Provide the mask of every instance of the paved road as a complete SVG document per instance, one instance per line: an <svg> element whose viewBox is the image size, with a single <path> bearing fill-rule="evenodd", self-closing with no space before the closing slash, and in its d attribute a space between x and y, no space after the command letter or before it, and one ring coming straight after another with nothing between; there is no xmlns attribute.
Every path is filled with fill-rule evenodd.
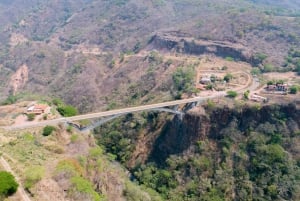
<svg viewBox="0 0 300 201"><path fill-rule="evenodd" d="M98 118L110 116L115 115L126 114L130 113L144 111L159 108L184 104L201 101L204 101L208 99L213 99L218 97L222 97L226 95L226 92L220 92L220 93L210 96L202 97L198 97L180 100L166 102L155 104L146 105L134 107L119 109L109 111L93 113L81 115L70 117L61 118L39 122L29 123L20 125L16 125L5 127L3 127L4 129L9 130L25 129L28 128L39 127L49 125L57 125L58 123L65 122L79 121L80 120Z"/></svg>

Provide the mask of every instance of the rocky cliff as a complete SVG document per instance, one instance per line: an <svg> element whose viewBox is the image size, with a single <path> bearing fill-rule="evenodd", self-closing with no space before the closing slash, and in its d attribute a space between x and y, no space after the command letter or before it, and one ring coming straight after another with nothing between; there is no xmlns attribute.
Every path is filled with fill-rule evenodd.
<svg viewBox="0 0 300 201"><path fill-rule="evenodd" d="M208 54L212 54L223 58L230 57L234 58L235 60L239 60L247 62L253 64L258 64L254 57L254 52L241 44L227 41L215 41L196 39L192 38L185 34L180 33L176 33L173 35L166 33L162 34L156 34L150 41L152 48L160 49L161 50L166 49L170 51L196 55Z"/></svg>
<svg viewBox="0 0 300 201"><path fill-rule="evenodd" d="M299 132L300 124L300 110L293 104L289 104L287 105L270 105L260 108L245 106L239 109L236 109L227 107L217 108L211 111L205 113L203 112L190 112L185 115L182 121L176 117L171 121L166 123L164 128L161 134L154 143L152 152L150 158L158 163L164 163L169 156L175 154L181 154L189 149L199 141L202 141L207 139L211 139L216 141L221 140L230 135L234 136L235 131L239 131L239 135L247 136L251 131L262 130L261 125L266 124L271 124L269 132L277 132L283 135L292 135Z"/></svg>
<svg viewBox="0 0 300 201"><path fill-rule="evenodd" d="M191 110L181 119L177 117L167 119L165 115L149 116L145 119L133 120L129 125L128 120L115 122L106 129L100 129L97 133L101 135L99 142L106 147L107 151L116 155L117 159L125 165L139 183L156 191L166 200L191 200L195 201L226 200L300 200L300 179L298 175L300 174L300 110L294 103L284 105L267 105L263 106L253 105L240 105L235 107L221 106L208 106L204 109L199 107ZM139 124L145 120L147 124Z"/></svg>

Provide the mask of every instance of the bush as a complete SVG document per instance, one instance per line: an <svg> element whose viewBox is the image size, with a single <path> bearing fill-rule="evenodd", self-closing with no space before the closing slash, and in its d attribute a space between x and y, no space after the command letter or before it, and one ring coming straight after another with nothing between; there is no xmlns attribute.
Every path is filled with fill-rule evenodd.
<svg viewBox="0 0 300 201"><path fill-rule="evenodd" d="M263 53L256 53L254 56L255 61L258 63L262 63L267 57L267 55Z"/></svg>
<svg viewBox="0 0 300 201"><path fill-rule="evenodd" d="M227 70L229 68L227 66L223 66L221 70Z"/></svg>
<svg viewBox="0 0 300 201"><path fill-rule="evenodd" d="M300 51L299 50L295 50L292 55L294 57L300 57Z"/></svg>
<svg viewBox="0 0 300 201"><path fill-rule="evenodd" d="M57 109L57 110L62 116L67 117L73 116L77 115L78 112L76 108L70 105L65 105L63 106L59 106Z"/></svg>
<svg viewBox="0 0 300 201"><path fill-rule="evenodd" d="M83 169L77 160L73 159L65 159L61 161L57 164L57 166L55 172L56 176L59 175L65 175L64 177L68 178L76 176L82 176L84 174L84 170Z"/></svg>
<svg viewBox="0 0 300 201"><path fill-rule="evenodd" d="M297 86L292 86L290 89L290 93L293 94L297 94L298 90Z"/></svg>
<svg viewBox="0 0 300 201"><path fill-rule="evenodd" d="M268 87L269 85L273 85L274 83L274 81L270 80L267 82Z"/></svg>
<svg viewBox="0 0 300 201"><path fill-rule="evenodd" d="M68 133L72 133L73 127L69 125L66 130Z"/></svg>
<svg viewBox="0 0 300 201"><path fill-rule="evenodd" d="M78 192L84 195L88 198L92 198L92 200L97 201L105 200L103 198L103 197L98 194L93 188L93 186L90 181L87 180L81 177L77 176L76 176L72 178L71 179L72 188L71 186L71 192Z"/></svg>
<svg viewBox="0 0 300 201"><path fill-rule="evenodd" d="M300 62L299 60L296 64L296 69L295 69L298 75L300 75Z"/></svg>
<svg viewBox="0 0 300 201"><path fill-rule="evenodd" d="M176 89L178 94L187 93L194 93L196 90L194 86L194 82L195 74L194 70L192 66L187 66L189 67L183 68L184 67L179 68L173 73L172 78L175 88Z"/></svg>
<svg viewBox="0 0 300 201"><path fill-rule="evenodd" d="M232 74L228 73L224 76L224 81L228 82L233 78Z"/></svg>
<svg viewBox="0 0 300 201"><path fill-rule="evenodd" d="M248 100L249 98L250 91L248 89L246 92L245 91L243 95L245 100Z"/></svg>
<svg viewBox="0 0 300 201"><path fill-rule="evenodd" d="M234 58L228 56L228 57L225 58L226 61L234 61Z"/></svg>
<svg viewBox="0 0 300 201"><path fill-rule="evenodd" d="M37 166L36 167L32 167L28 168L25 172L25 182L24 187L28 190L34 186L37 182L41 180L44 175L44 173L45 171L43 167Z"/></svg>
<svg viewBox="0 0 300 201"><path fill-rule="evenodd" d="M264 67L263 71L266 72L270 72L274 71L274 66L271 64L265 64Z"/></svg>
<svg viewBox="0 0 300 201"><path fill-rule="evenodd" d="M10 173L5 171L0 171L0 198L9 196L13 194L17 191L18 185L18 184L15 180L14 176Z"/></svg>
<svg viewBox="0 0 300 201"><path fill-rule="evenodd" d="M261 74L261 70L257 67L254 67L251 71L252 76L253 75L257 75Z"/></svg>
<svg viewBox="0 0 300 201"><path fill-rule="evenodd" d="M64 105L63 101L61 100L62 99L56 98L52 100L52 103L57 106L60 106Z"/></svg>
<svg viewBox="0 0 300 201"><path fill-rule="evenodd" d="M16 103L17 99L17 97L13 95L9 95L11 96L8 96L6 100L1 104L5 105L8 105Z"/></svg>
<svg viewBox="0 0 300 201"><path fill-rule="evenodd" d="M56 130L57 129L53 126L45 126L43 130L43 131L42 135L44 136L48 136L52 134L52 132Z"/></svg>
<svg viewBox="0 0 300 201"><path fill-rule="evenodd" d="M31 114L27 114L27 120L29 121L33 121L35 118L35 114L33 113L29 113Z"/></svg>
<svg viewBox="0 0 300 201"><path fill-rule="evenodd" d="M234 98L238 95L237 92L233 91L228 91L227 93L227 97Z"/></svg>
<svg viewBox="0 0 300 201"><path fill-rule="evenodd" d="M212 84L208 84L205 88L207 89L205 90L212 90L213 89L213 85Z"/></svg>

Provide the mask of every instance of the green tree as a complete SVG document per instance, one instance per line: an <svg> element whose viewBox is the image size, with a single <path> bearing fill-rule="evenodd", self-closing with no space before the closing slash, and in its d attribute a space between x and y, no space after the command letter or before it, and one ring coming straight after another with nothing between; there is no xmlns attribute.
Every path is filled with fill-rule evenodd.
<svg viewBox="0 0 300 201"><path fill-rule="evenodd" d="M267 57L267 55L263 53L256 53L254 56L255 62L258 64L263 62Z"/></svg>
<svg viewBox="0 0 300 201"><path fill-rule="evenodd" d="M14 177L11 173L4 171L0 171L0 198L3 198L12 195L16 192L18 187L18 183L16 181Z"/></svg>
<svg viewBox="0 0 300 201"><path fill-rule="evenodd" d="M271 64L265 64L264 67L263 71L266 72L270 72L274 71L274 66Z"/></svg>
<svg viewBox="0 0 300 201"><path fill-rule="evenodd" d="M56 98L52 100L52 103L57 106L60 106L64 105L63 101L61 100L62 99Z"/></svg>
<svg viewBox="0 0 300 201"><path fill-rule="evenodd" d="M227 91L227 97L234 98L238 95L236 91Z"/></svg>
<svg viewBox="0 0 300 201"><path fill-rule="evenodd" d="M276 84L284 84L284 81L282 80L278 80L277 79Z"/></svg>
<svg viewBox="0 0 300 201"><path fill-rule="evenodd" d="M208 84L205 88L208 90L212 90L213 89L213 85L212 84Z"/></svg>
<svg viewBox="0 0 300 201"><path fill-rule="evenodd" d="M245 93L244 91L243 97L244 95L244 99L248 100L249 98L250 91L248 89Z"/></svg>
<svg viewBox="0 0 300 201"><path fill-rule="evenodd" d="M296 86L292 86L290 89L290 93L293 94L297 94L298 90L298 87Z"/></svg>
<svg viewBox="0 0 300 201"><path fill-rule="evenodd" d="M253 75L257 75L261 74L261 70L257 67L253 67L255 68L252 68L251 73Z"/></svg>
<svg viewBox="0 0 300 201"><path fill-rule="evenodd" d="M76 108L70 105L65 105L63 106L59 106L57 109L57 110L62 116L67 117L73 116L77 115L78 112Z"/></svg>
<svg viewBox="0 0 300 201"><path fill-rule="evenodd" d="M6 105L8 105L16 103L17 99L17 97L13 95L9 95L6 100L1 104Z"/></svg>
<svg viewBox="0 0 300 201"><path fill-rule="evenodd" d="M278 193L277 186L275 185L271 185L267 187L267 192L271 197L271 198L275 199L277 197Z"/></svg>
<svg viewBox="0 0 300 201"><path fill-rule="evenodd" d="M52 132L56 130L56 128L52 126L47 125L47 126L44 127L42 134L44 136L48 136L52 134Z"/></svg>
<svg viewBox="0 0 300 201"><path fill-rule="evenodd" d="M194 80L195 76L194 73L194 69L190 66L186 68L179 68L173 73L172 77L175 88L178 92L178 94L187 93L192 93L196 91L195 87L194 86Z"/></svg>
<svg viewBox="0 0 300 201"><path fill-rule="evenodd" d="M296 71L299 76L300 74L300 59L296 64Z"/></svg>
<svg viewBox="0 0 300 201"><path fill-rule="evenodd" d="M233 80L233 75L229 73L228 73L224 76L223 80L224 78L224 81L229 82L232 78Z"/></svg>
<svg viewBox="0 0 300 201"><path fill-rule="evenodd" d="M29 113L31 114L27 114L27 117L28 121L33 121L35 118L35 114L33 113Z"/></svg>

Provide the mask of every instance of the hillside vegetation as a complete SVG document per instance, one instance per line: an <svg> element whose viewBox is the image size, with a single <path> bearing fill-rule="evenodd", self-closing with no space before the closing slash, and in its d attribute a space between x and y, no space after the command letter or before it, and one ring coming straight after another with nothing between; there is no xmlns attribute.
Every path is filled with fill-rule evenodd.
<svg viewBox="0 0 300 201"><path fill-rule="evenodd" d="M15 192L19 183L19 188L24 188L32 200L70 200L79 201L83 200L90 201L122 201L126 200L145 201L161 201L160 195L151 189L144 186L139 186L128 179L128 172L120 165L115 161L113 157L104 153L103 149L95 144L93 136L89 135L82 135L71 128L65 129L60 126L45 136L43 129L32 129L28 131L9 132L1 130L0 154L8 163L19 179L18 185L12 175L6 172L0 171L0 199L2 200ZM9 200L22 200L18 193L15 196L6 198ZM4 168L0 162L0 170Z"/></svg>
<svg viewBox="0 0 300 201"><path fill-rule="evenodd" d="M73 122L74 128L68 123L18 131L8 131L0 129L0 155L11 167L19 185L33 200L158 201L179 201L300 200L300 114L299 105L300 45L300 4L298 0L101 0L67 0L59 1L27 0L1 0L0 6L0 104L4 105L0 118L1 125L20 124L17 120L32 101L49 103L51 116L45 115L38 120L35 115L27 115L27 120L42 121L72 116L82 113L102 111L198 96L201 89L201 96L212 96L219 93L227 93L227 97L219 97L191 110L190 105L180 105L179 109L187 113L182 116L153 112L144 112L122 116L110 121L88 133L80 133L77 129L90 123L96 123L96 119ZM18 193L7 199L19 200ZM257 87L267 93L257 95ZM16 189L8 193L5 188L4 197L11 195ZM202 78L209 79L211 83L204 85ZM0 170L9 169L2 164ZM23 105L18 107L14 103Z"/></svg>
<svg viewBox="0 0 300 201"><path fill-rule="evenodd" d="M260 1L248 1L232 0L224 2L220 0L206 1L184 0L180 1L162 0L141 1L133 0L119 0L109 1L105 0L55 1L28 1L15 0L0 2L0 12L2 32L0 34L0 87L1 99L5 99L8 95L21 93L54 96L63 98L68 104L76 105L81 112L100 108L105 109L109 104L106 100L114 100L116 106L123 105L127 101L138 104L142 101L151 102L154 97L162 97L166 100L173 99L165 89L169 86L174 69L183 65L168 58L164 55L170 51L173 53L180 49L167 50L151 40L157 35L166 35L179 41L183 38L191 42L186 48L193 48L193 41L215 41L219 44L225 43L235 48L242 46L247 53L247 58L253 58L251 63L269 71L275 70L286 71L297 69L298 57L291 60L289 52L298 51L300 23L299 14L299 3L295 1ZM133 89L141 92L136 101L125 100L119 97L128 97ZM185 50L176 56L193 53L200 57L202 53ZM154 57L155 61L150 59L153 50L158 50L158 57ZM146 86L140 85L140 81L147 81ZM211 51L203 53L215 54ZM163 79L164 83L156 82ZM245 60L238 57L234 59Z"/></svg>
<svg viewBox="0 0 300 201"><path fill-rule="evenodd" d="M299 111L293 104L281 106L276 105L259 108L254 106L243 106L239 108L217 107L213 108L209 106L205 111L195 110L184 116L183 122L176 118L167 121L163 116L151 115L132 119L128 117L96 130L96 136L99 136L99 143L106 147L107 151L115 155L117 159L129 168L134 175L136 181L158 192L165 200L178 201L186 200L190 201L229 200L300 200L299 190L300 186L299 147L299 134L300 120ZM142 124L143 118L147 118L148 124ZM133 123L124 123L129 121Z"/></svg>

